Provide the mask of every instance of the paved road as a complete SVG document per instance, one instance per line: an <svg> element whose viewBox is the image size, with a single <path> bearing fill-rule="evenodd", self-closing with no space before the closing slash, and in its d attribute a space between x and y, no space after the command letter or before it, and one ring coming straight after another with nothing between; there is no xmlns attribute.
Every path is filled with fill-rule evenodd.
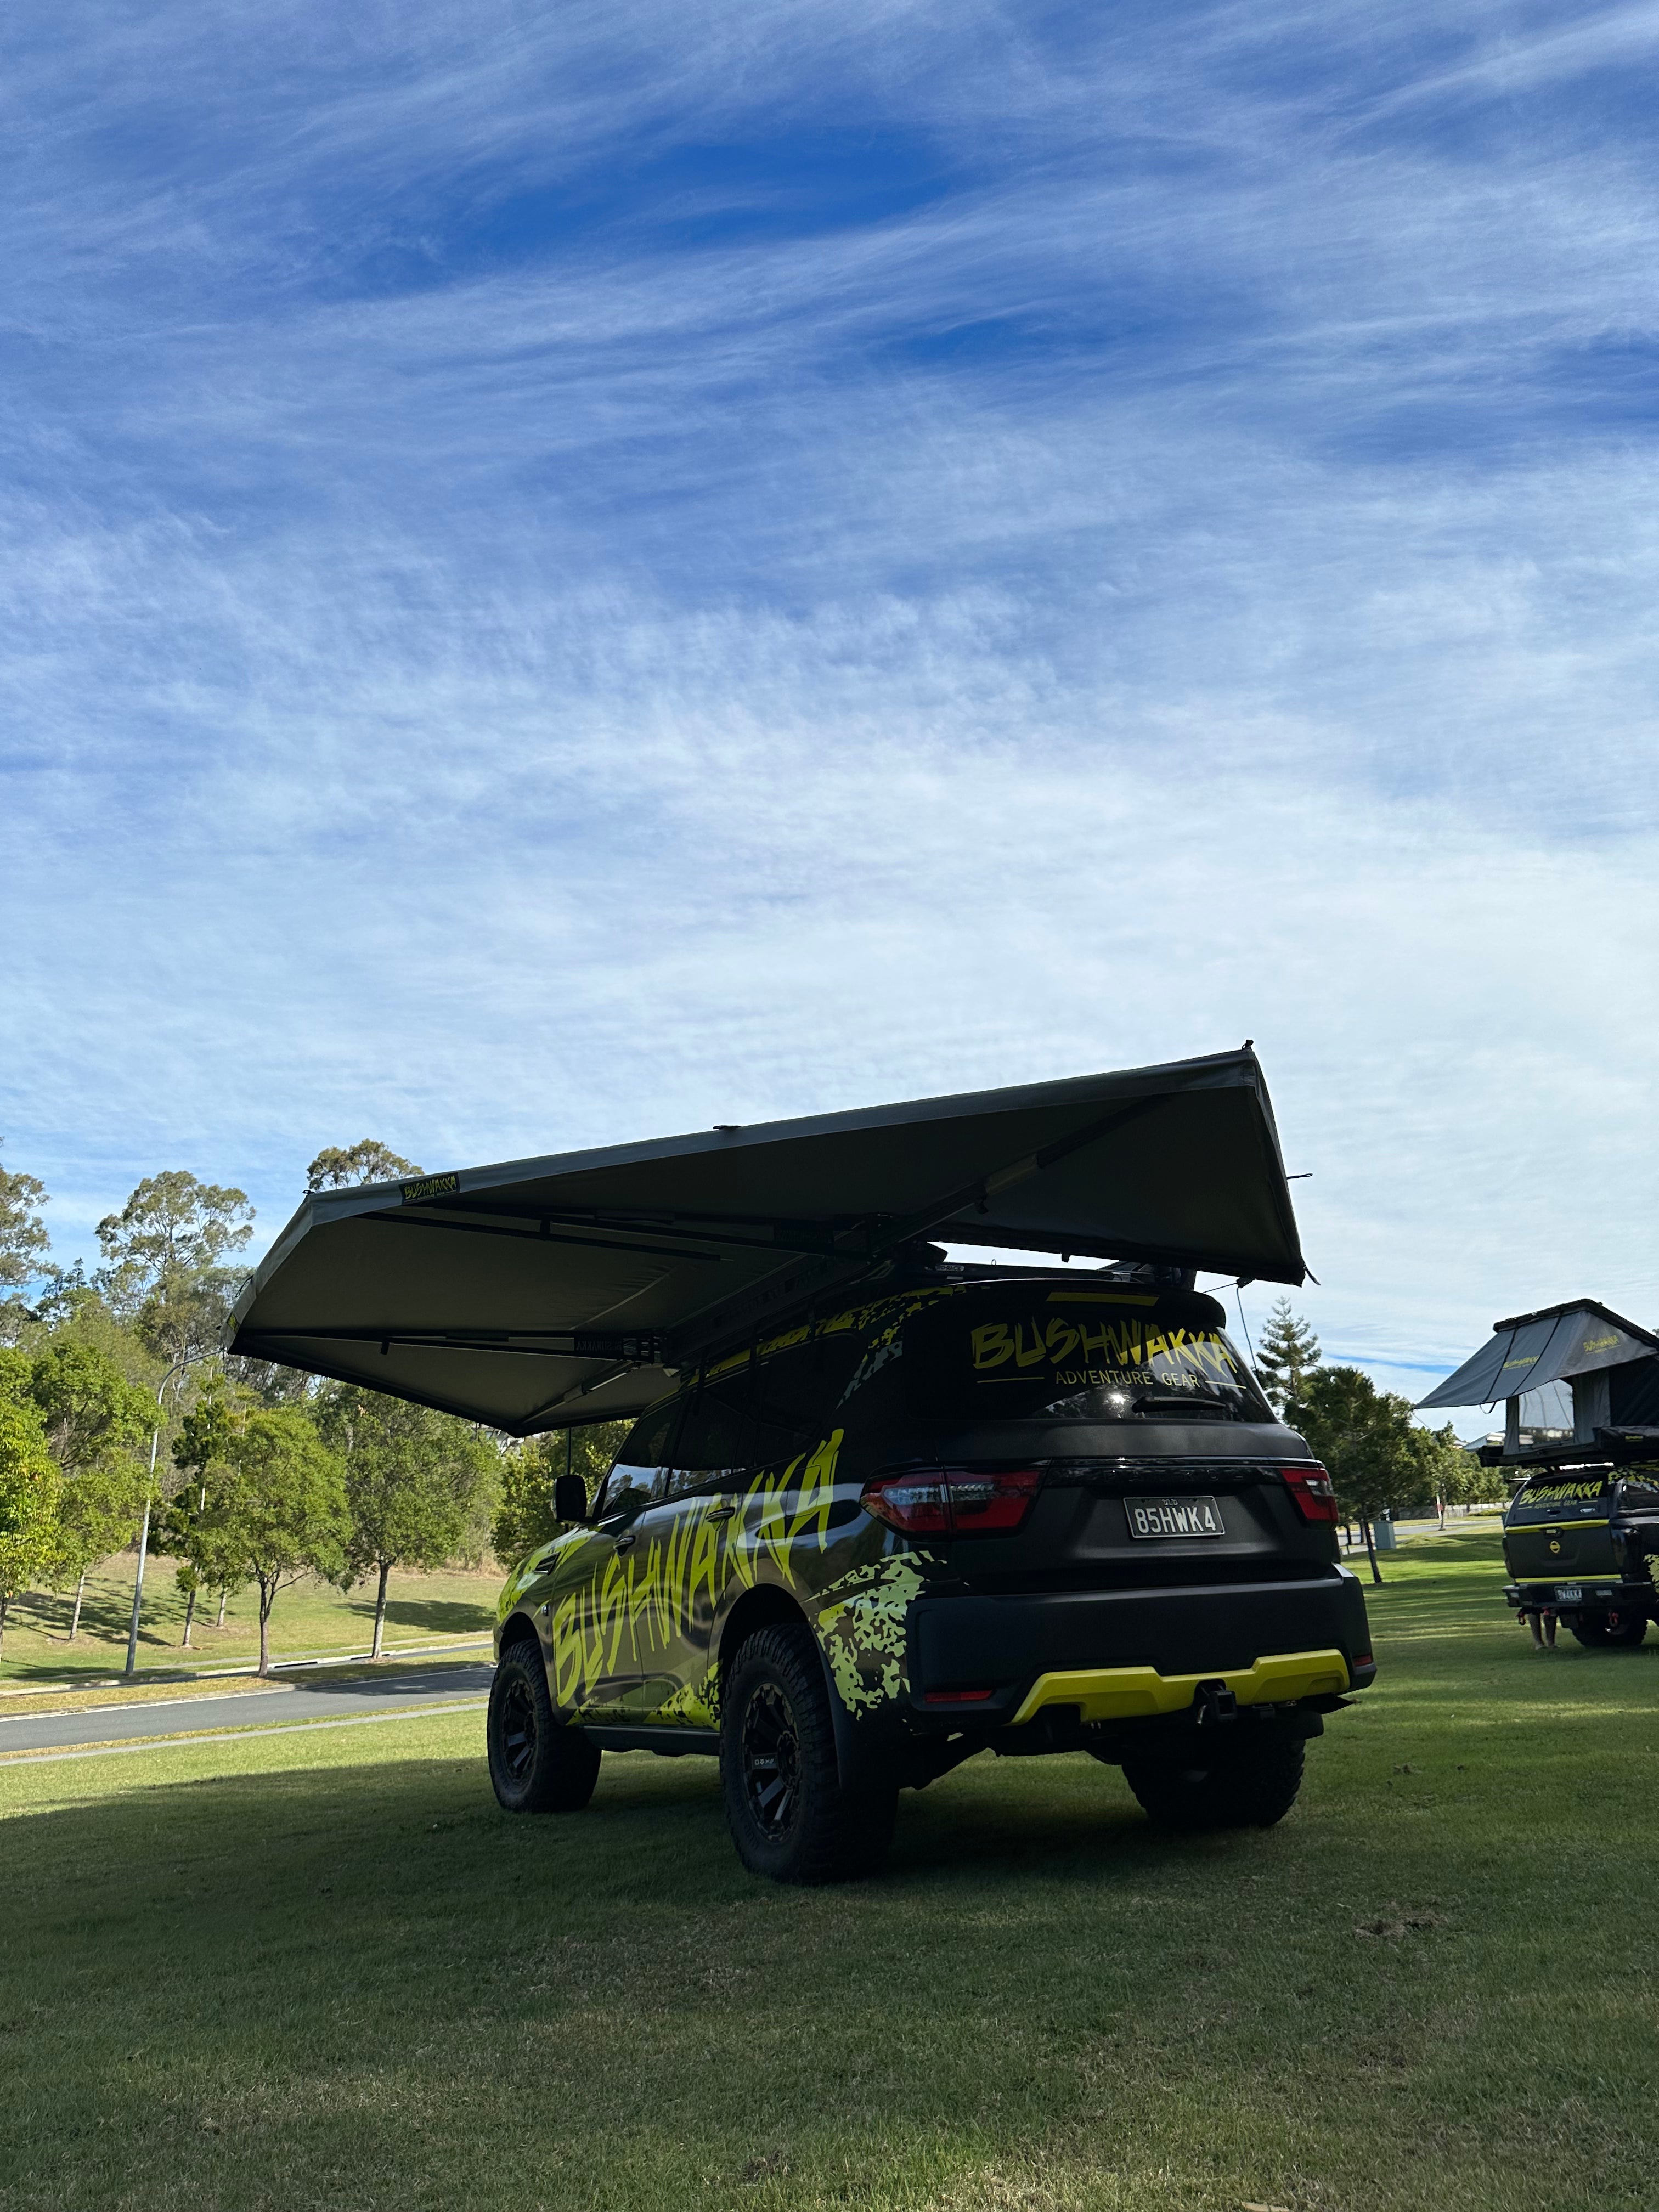
<svg viewBox="0 0 1659 2212"><path fill-rule="evenodd" d="M313 1720L371 1717L379 1713L479 1697L488 1692L494 1667L483 1662L398 1673L331 1685L324 1680L285 1683L270 1690L94 1706L76 1711L0 1717L0 1754L173 1735L186 1730L252 1728Z"/></svg>

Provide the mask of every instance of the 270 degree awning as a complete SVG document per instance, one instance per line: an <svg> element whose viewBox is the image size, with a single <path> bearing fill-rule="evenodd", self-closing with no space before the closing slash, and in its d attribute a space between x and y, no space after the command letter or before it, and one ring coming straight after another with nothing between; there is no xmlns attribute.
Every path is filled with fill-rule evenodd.
<svg viewBox="0 0 1659 2212"><path fill-rule="evenodd" d="M1659 1347L1659 1339L1593 1301L1583 1300L1494 1323L1494 1337L1419 1405L1419 1410L1489 1404L1529 1392L1561 1379L1650 1358Z"/></svg>
<svg viewBox="0 0 1659 2212"><path fill-rule="evenodd" d="M504 1164L310 1196L283 1232L235 1307L232 1351L405 1395L522 1435L634 1413L663 1392L673 1370L857 1281L915 1239L1177 1264L1296 1285L1306 1278L1271 1107L1259 1062L1249 1049L1183 1062Z"/></svg>

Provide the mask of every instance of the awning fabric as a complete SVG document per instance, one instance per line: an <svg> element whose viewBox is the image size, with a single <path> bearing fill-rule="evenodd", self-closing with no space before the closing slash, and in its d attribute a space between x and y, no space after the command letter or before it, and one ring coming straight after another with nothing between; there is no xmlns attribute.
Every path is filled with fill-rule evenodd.
<svg viewBox="0 0 1659 2212"><path fill-rule="evenodd" d="M1266 1082L1249 1049L1189 1061L503 1164L313 1195L304 1201L247 1285L233 1315L233 1352L362 1383L525 1434L632 1414L661 1394L678 1369L868 1278L916 1239L1182 1265L1293 1285L1306 1279Z"/></svg>
<svg viewBox="0 0 1659 2212"><path fill-rule="evenodd" d="M1552 1382L1651 1357L1659 1347L1659 1339L1593 1301L1583 1300L1494 1323L1494 1337L1419 1405L1419 1410L1488 1404L1535 1390Z"/></svg>

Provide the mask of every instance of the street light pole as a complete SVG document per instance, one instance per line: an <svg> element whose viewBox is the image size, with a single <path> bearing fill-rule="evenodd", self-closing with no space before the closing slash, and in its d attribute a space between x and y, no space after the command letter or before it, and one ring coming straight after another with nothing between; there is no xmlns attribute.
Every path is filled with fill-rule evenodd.
<svg viewBox="0 0 1659 2212"><path fill-rule="evenodd" d="M157 1417L152 1433L148 1480L135 1577L125 1675L131 1680L136 1674L137 1645L148 1545L155 1492L155 1477L161 1425L161 1408L167 1385L191 1364L218 1355L216 1346L212 1351L191 1354L173 1364L163 1377L156 1391Z"/></svg>

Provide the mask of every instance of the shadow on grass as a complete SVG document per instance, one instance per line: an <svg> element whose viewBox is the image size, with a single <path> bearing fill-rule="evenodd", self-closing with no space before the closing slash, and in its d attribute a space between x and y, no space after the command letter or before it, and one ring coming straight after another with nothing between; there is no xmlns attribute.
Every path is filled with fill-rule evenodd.
<svg viewBox="0 0 1659 2212"><path fill-rule="evenodd" d="M641 1753L606 1756L592 1802L577 1816L511 1816L495 1806L482 1756L222 1775L175 1784L139 1784L94 1802L14 1815L6 1824L7 1888L29 1885L32 1865L49 1891L63 1869L76 1868L82 1899L105 1887L121 1896L134 1824L143 1826L156 1864L189 1859L210 1886L194 1892L198 1941L210 1925L218 1885L232 1928L306 1884L319 1862L370 1875L383 1899L402 1892L411 1903L427 1888L429 1867L446 1892L463 1866L465 1894L482 1901L496 1896L527 1860L592 1904L607 1894L643 1893L670 1911L694 1911L718 1893L799 1896L749 1877L738 1861L727 1831L717 1762L708 1758L668 1761ZM1085 1759L1042 1761L1043 1786L1032 1786L1037 1762L1021 1762L1018 1778L984 1758L925 1791L902 1794L895 1844L886 1875L839 1894L863 1894L970 1870L975 1880L1045 1871L1098 1878L1169 1856L1173 1839L1153 1832L1113 1771ZM1205 1838L1182 1849L1224 1849L1224 1839Z"/></svg>
<svg viewBox="0 0 1659 2212"><path fill-rule="evenodd" d="M828 2129L836 2143L868 2157L876 2112L903 2110L900 2143L956 2125L982 2129L977 2063L958 2084L917 2079L913 2054L937 2045L942 2022L1009 2008L1023 2022L1049 2018L1066 2052L1099 2011L1097 1974L1080 1957L1079 1911L1121 1922L1162 1859L1173 1885L1180 1869L1097 1769L1090 1789L957 1790L907 1799L889 1876L827 1891L786 1891L746 1875L732 1850L712 1761L609 1760L592 1807L578 1817L511 1818L495 1807L481 1759L471 1757L310 1768L143 1786L6 1823L0 1914L11 1931L3 2051L16 2095L0 2151L0 2203L69 2208L327 2204L644 2206L782 2202L743 2192L757 2147ZM1072 2065L1036 2069L1035 2112L1010 2107L1010 2130L1068 2112L1077 2093ZM850 2065L865 2069L866 2114L837 2120L831 2086ZM963 1915L1022 1931L994 1953L964 1936ZM691 2182L709 2169L730 2180L710 2197ZM131 2191L133 2172L159 2179L152 2194Z"/></svg>
<svg viewBox="0 0 1659 2212"><path fill-rule="evenodd" d="M1196 1863L1296 1851L1292 1830L1182 1838L1152 1827L1115 1771L1085 1756L997 1762L988 1753L923 1791L902 1791L891 1853L876 1878L816 1894L850 1900L913 1901L918 1893L972 1889L979 1909L1028 1905L1044 1887L1063 1892L1085 1883L1107 1899L1114 1891ZM628 1862L655 1867L659 1844L669 1856L651 1878L653 1896L676 1910L734 1886L773 1899L804 1894L753 1881L741 1869L727 1829L717 1762L686 1758L671 1778L653 1771L650 1754L607 1757L594 1801L571 1832L572 1852L592 1850L592 1865L617 1870Z"/></svg>
<svg viewBox="0 0 1659 2212"><path fill-rule="evenodd" d="M409 1628L434 1634L489 1632L493 1627L495 1615L492 1605L465 1601L391 1597L387 1603L386 1617L388 1628ZM373 1593L366 1600L354 1596L348 1609L354 1614L372 1623L374 1612Z"/></svg>
<svg viewBox="0 0 1659 2212"><path fill-rule="evenodd" d="M15 1603L9 1621L4 1657L5 1679L10 1680L57 1678L73 1672L111 1673L123 1668L131 1622L131 1589L113 1593L95 1588L86 1593L76 1638L68 1638L74 1594L32 1592ZM198 1649L181 1651L185 1606L166 1589L154 1599L147 1590L137 1642L142 1651L176 1651L185 1667L200 1657L204 1631L214 1619L211 1608L197 1613ZM21 1651L12 1629L30 1631L46 1639L44 1648Z"/></svg>
<svg viewBox="0 0 1659 2212"><path fill-rule="evenodd" d="M1273 1831L1173 1839L1150 1828L1115 1772L1085 1758L973 1763L903 1800L886 1876L833 1890L787 1891L746 1875L730 1845L714 1762L607 1757L592 1804L579 1816L514 1819L496 1808L479 1755L364 1759L362 1747L191 1751L180 1759L331 1759L334 1763L153 1783L137 1759L95 1779L62 1767L12 1789L106 1787L103 1797L7 1821L0 1868L9 1972L0 2057L16 2088L0 2139L0 2203L157 2212L208 2206L600 2207L605 2212L896 2203L1127 2203L1175 2212L1245 2194L1289 2203L1292 2179L1222 2186L1205 2160L1306 2095L1307 2052L1360 2043L1368 2053L1310 2136L1263 2155L1316 2155L1334 2201L1411 2212L1428 2200L1417 2150L1470 2084L1520 2075L1513 2106L1542 2099L1569 2167L1617 2141L1617 2190L1597 2167L1595 2202L1642 2202L1650 2147L1618 2136L1651 2067L1648 2016L1516 2025L1515 1990L1613 1988L1626 1932L1604 1911L1608 1876L1638 1864L1650 1814L1644 1771L1630 1768L1631 1709L1526 1732L1525 1772L1553 1784L1528 1799L1474 1729L1386 1718L1321 1747L1307 1808ZM1074 2135L1162 2173L1170 2108L1198 2113L1191 2174L1130 2196L947 2194L902 2168L913 2144L959 2141L991 2160ZM1513 2153L1516 2111L1435 2140L1468 2170L1433 2201L1484 2206L1493 2142ZM1363 1942L1355 1923L1415 1902L1434 1917ZM761 2187L755 2164L782 2146L792 2160L787 2197ZM1398 2170L1378 2184L1379 2142Z"/></svg>

